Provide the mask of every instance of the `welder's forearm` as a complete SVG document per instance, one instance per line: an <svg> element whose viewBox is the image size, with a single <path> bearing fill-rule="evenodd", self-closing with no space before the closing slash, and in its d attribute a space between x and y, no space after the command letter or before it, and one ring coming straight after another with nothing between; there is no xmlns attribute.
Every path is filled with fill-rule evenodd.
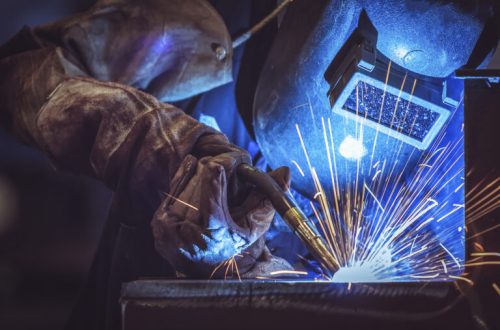
<svg viewBox="0 0 500 330"><path fill-rule="evenodd" d="M195 121L178 109L161 103L152 97L127 86L117 84L100 82L92 79L82 78L70 78L61 83L52 94L37 116L36 125L40 137L39 146L49 154L57 165L65 169L90 174L105 182L110 188L115 188L120 177L125 171L129 171L128 176L131 181L138 180L135 184L144 184L169 179L181 161L193 148L196 142L202 135L211 132L208 128Z"/></svg>

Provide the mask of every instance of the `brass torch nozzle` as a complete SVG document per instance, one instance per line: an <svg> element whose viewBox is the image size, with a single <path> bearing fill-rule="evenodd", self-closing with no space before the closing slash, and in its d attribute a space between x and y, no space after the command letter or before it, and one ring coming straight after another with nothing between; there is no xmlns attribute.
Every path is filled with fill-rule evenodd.
<svg viewBox="0 0 500 330"><path fill-rule="evenodd" d="M301 240L312 255L321 265L326 274L331 277L339 268L338 262L335 259L324 241L314 228L307 217L297 205L294 200L285 193L274 180L273 178L266 173L246 164L242 164L238 168L237 174L246 181L253 184L263 193L268 197L276 210L287 224Z"/></svg>

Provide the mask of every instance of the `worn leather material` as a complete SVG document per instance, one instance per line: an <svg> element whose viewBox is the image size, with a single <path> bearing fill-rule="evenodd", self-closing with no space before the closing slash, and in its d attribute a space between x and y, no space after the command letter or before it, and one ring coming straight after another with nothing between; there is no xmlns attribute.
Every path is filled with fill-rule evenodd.
<svg viewBox="0 0 500 330"><path fill-rule="evenodd" d="M181 99L221 85L230 79L232 53L229 35L220 17L205 0L141 0L122 0L118 1L102 1L86 12L56 23L31 29L25 28L4 46L0 47L0 102L1 124L9 129L22 141L45 152L59 169L95 177L115 191L112 208L85 288L68 325L68 329L120 329L119 295L121 283L144 277L171 276L175 274L162 257L191 277L207 277L214 263L185 266L175 258L179 252L177 242L198 242L199 236L183 234L171 242L162 242L173 236L153 236L150 223L154 215L161 215L165 209L159 206L167 199L165 193L173 192L172 179L183 170L181 164L188 156L208 165L223 160L225 180L209 171L194 177L191 186L198 181L213 181L210 191L203 195L203 200L210 204L205 213L222 214L229 231L246 216L240 215L231 220L231 214L218 208L221 204L213 204L214 197L238 195L240 185L233 174L237 164L250 161L247 152L231 144L224 135L196 121L177 108L161 101ZM262 235L274 215L271 208L264 202L248 209L251 221L237 225L252 257L238 264L253 277L258 264L283 267L269 258ZM217 56L215 45L222 45L228 51L223 59ZM199 221L193 233L204 233L206 222ZM220 254L217 261L232 255ZM226 276L220 272L213 277Z"/></svg>
<svg viewBox="0 0 500 330"><path fill-rule="evenodd" d="M150 43L136 44L151 39L172 37L176 43L177 32L195 28L199 37L198 43L204 44L210 40L229 47L227 31L212 8L201 0L185 1L140 1L102 1L87 12L64 21L33 29L25 29L9 43L10 55L4 53L0 62L1 84L1 110L12 117L11 128L23 141L41 149L50 157L58 168L95 177L119 193L116 199L123 200L128 205L116 206L128 212L113 212L120 218L115 220L131 227L147 227L168 192L172 191L172 182L186 169L180 164L187 159L197 160L197 170L187 188L179 191L181 197L190 201L197 197L203 215L188 235L186 231L155 236L161 254L188 276L207 276L217 264L252 248L252 259L245 259L243 270L249 270L264 250L264 244L260 241L274 215L273 207L260 196L261 202L246 208L232 221L227 199L237 192L234 170L242 162L251 162L247 152L229 143L226 137L213 129L199 123L175 107L161 102L156 97L128 85L139 85L147 90L151 84L141 85L139 76L163 75L164 89L176 88L184 84L178 79L200 83L207 72L227 72L227 64L216 60L222 67L215 67L202 60L204 51L192 50L176 59L195 66L188 76L179 78L176 71L168 71L169 64L161 59L171 53L153 54L155 46ZM194 243L211 256L209 263L195 256L190 260L200 265L186 266L177 259L181 240L185 246ZM220 221L217 226L227 234L212 237L211 244L203 245L195 234L205 233L213 224L208 218ZM191 215L176 209L178 221L192 222ZM204 87L187 84L184 88L200 93ZM231 246L223 252L215 252L218 245ZM191 15L199 15L198 21ZM205 22L210 17L214 22Z"/></svg>
<svg viewBox="0 0 500 330"><path fill-rule="evenodd" d="M101 0L88 11L62 21L35 28L34 35L45 45L54 45L64 48L71 60L76 63L86 74L100 80L116 82L132 86L145 91L164 102L171 102L187 98L229 82L232 78L232 40L221 17L206 0L121 0L117 1ZM217 48L226 53L224 57L218 57Z"/></svg>
<svg viewBox="0 0 500 330"><path fill-rule="evenodd" d="M211 157L205 157L198 160L190 155L185 158L172 182L172 189L156 213L152 225L157 249L166 259L170 260L176 269L185 274L196 274L206 277L239 276L248 272L259 263L268 265L257 266L262 272L253 271L255 275L267 275L276 270L289 270L290 266L284 261L275 260L275 264L271 265L271 255L265 246L263 236L269 228L275 212L271 203L253 188L240 205L230 207L228 203L228 182L234 175L235 168L244 160L230 152ZM289 170L284 168L270 173L281 185L284 190L289 183ZM223 263L234 257L234 265L228 264L224 267Z"/></svg>

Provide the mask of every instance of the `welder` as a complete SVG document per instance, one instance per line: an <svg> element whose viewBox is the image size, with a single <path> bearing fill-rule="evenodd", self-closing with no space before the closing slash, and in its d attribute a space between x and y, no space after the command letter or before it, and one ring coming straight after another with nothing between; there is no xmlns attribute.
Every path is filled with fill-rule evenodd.
<svg viewBox="0 0 500 330"><path fill-rule="evenodd" d="M230 143L222 133L195 120L178 108L166 103L182 100L232 81L232 39L219 13L205 0L184 0L116 1L104 0L97 3L90 10L59 22L21 31L1 48L1 104L2 122L22 141L44 151L59 169L92 176L102 181L115 192L111 213L93 264L89 282L70 329L117 328L119 315L118 298L121 283L141 277L168 276L218 278L237 272L243 278L265 275L274 270L292 269L286 261L271 255L263 238L274 216L274 208L261 194L238 181L234 171L239 164L253 162L248 151ZM289 172L284 168L270 173L284 190L289 183ZM233 257L237 266L228 271L216 266ZM245 9L240 5L233 8Z"/></svg>
<svg viewBox="0 0 500 330"><path fill-rule="evenodd" d="M121 283L139 278L164 276L218 278L234 275L250 278L292 268L286 260L272 255L264 240L274 216L274 208L268 199L258 190L242 181L235 172L240 164L252 164L255 146L243 131L239 114L228 115L230 123L223 127L238 126L230 134L231 142L215 128L202 124L179 108L200 119L215 119L205 111L219 101L220 107L227 106L223 99L229 97L234 105L234 82L243 54L233 50L232 36L248 26L238 25L253 6L247 1L227 1L216 9L205 0L101 0L88 11L55 23L33 28L25 28L0 48L0 111L3 123L21 140L44 151L58 168L95 177L115 191L113 205L86 288L69 329L115 328L119 326L118 294ZM248 89L237 96L248 102L241 106L243 117L251 117L251 105L259 71L272 41L272 34L264 35L258 45L248 49L246 55L253 55L256 66L241 68L249 78ZM288 168L280 168L270 173L282 189L286 190L291 182ZM205 91L228 87L224 93L198 95ZM272 10L276 3L263 1L259 9ZM217 267L233 257L237 267Z"/></svg>

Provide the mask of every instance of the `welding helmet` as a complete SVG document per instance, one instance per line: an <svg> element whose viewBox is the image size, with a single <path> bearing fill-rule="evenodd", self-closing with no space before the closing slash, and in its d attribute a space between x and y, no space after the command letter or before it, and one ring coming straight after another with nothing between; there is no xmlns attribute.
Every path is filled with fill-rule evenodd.
<svg viewBox="0 0 500 330"><path fill-rule="evenodd" d="M254 105L254 127L257 140L266 159L272 167L287 165L293 170L293 188L310 197L316 193L314 184L307 174L309 166L314 167L320 180L329 188L330 176L329 164L325 147L324 125L328 134L326 138L336 145L335 155L342 169L338 169L338 182L349 180L348 176L356 171L360 160L362 169L367 167L368 157L372 166L401 144L400 158L408 161L407 169L415 165L416 159L432 145L445 125L449 124L450 115L460 102L462 95L445 83L455 70L466 64L489 16L486 9L482 15L476 1L467 2L472 8L463 8L462 2L444 1L385 0L359 1L320 0L315 1L297 0L290 7L284 18L258 84ZM365 126L363 141L356 137L356 130L362 120ZM412 123L413 131L400 117L408 114L404 121ZM356 107L356 98L361 101ZM308 156L304 157L304 146Z"/></svg>
<svg viewBox="0 0 500 330"><path fill-rule="evenodd" d="M205 0L101 0L89 10L63 21L36 28L35 33L50 36L67 44L67 48L73 50L85 60L85 69L94 77L101 80L119 82L143 90L165 102L171 102L187 98L232 81L232 41L223 20L215 9Z"/></svg>
<svg viewBox="0 0 500 330"><path fill-rule="evenodd" d="M412 233L418 232L420 237L432 237L432 246L423 239L421 245L430 248L415 260L405 259L412 263L442 254L444 245L452 258L446 257L457 267L448 273L456 275L462 273L465 256L464 221L464 185L463 110L460 106L463 88L453 77L454 71L467 63L481 34L488 16L466 10L452 1L379 0L361 1L320 0L316 1L296 0L288 9L261 75L254 102L254 127L257 140L265 158L271 167L288 166L292 169L292 192L311 219L339 219L340 227L358 221L359 227L343 236L358 236L366 227L367 235L393 232L394 228L399 228L402 239L393 236L385 247L376 249L370 260L375 265L391 264L394 251L409 253L413 245L403 240L419 240ZM415 281L412 265L402 263L380 278L366 277L365 269L359 267L365 281L394 279ZM330 216L318 215L318 209L333 208ZM353 253L345 258L352 264L360 260L351 260ZM353 281L353 276L344 276L345 280ZM361 239L371 237L360 234ZM341 239L333 236L332 242ZM371 240L372 244L385 245Z"/></svg>

